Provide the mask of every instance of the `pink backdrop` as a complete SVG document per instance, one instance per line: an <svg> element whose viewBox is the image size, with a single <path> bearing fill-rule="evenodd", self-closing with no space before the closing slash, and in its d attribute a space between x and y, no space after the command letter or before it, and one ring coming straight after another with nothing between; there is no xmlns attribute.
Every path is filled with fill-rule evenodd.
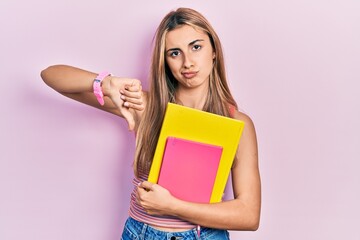
<svg viewBox="0 0 360 240"><path fill-rule="evenodd" d="M2 0L0 4L1 91L0 222L0 239L5 240L64 240L115 240L119 238L127 212L131 186L134 139L122 119L64 98L46 86L39 77L40 71L48 65L64 63L95 71L108 70L117 75L135 77L146 82L152 37L158 23L169 10L182 6L192 7L200 11L210 20L220 36L224 47L230 85L241 108L252 117L257 128L263 189L263 203L260 229L256 232L231 232L233 239L308 240L360 239L359 226L360 178L358 173L360 168L360 83L360 2L354 0L332 1L319 0L295 1L282 0L266 1L169 1L162 0L116 1L88 1Z"/></svg>

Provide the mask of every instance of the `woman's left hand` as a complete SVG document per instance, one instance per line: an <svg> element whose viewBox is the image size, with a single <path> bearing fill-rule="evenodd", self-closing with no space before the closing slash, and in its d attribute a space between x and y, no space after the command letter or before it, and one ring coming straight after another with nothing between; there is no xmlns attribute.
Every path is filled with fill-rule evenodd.
<svg viewBox="0 0 360 240"><path fill-rule="evenodd" d="M137 188L137 200L139 204L143 207L148 214L153 215L171 215L171 210L174 205L174 201L176 198L166 189L157 184L151 183L147 181L143 181Z"/></svg>

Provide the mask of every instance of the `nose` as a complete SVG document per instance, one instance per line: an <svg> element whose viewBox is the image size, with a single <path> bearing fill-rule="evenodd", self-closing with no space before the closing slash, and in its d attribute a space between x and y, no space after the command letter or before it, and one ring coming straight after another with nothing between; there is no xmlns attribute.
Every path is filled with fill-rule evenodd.
<svg viewBox="0 0 360 240"><path fill-rule="evenodd" d="M189 55L190 54L183 54L184 57L183 62L184 60L183 65L185 69L191 69L189 68L193 67L194 64L193 61Z"/></svg>

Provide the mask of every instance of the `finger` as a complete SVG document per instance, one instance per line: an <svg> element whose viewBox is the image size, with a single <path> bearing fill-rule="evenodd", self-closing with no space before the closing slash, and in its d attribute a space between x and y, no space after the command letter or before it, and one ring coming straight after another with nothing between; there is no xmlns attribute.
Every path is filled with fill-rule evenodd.
<svg viewBox="0 0 360 240"><path fill-rule="evenodd" d="M122 80L124 84L124 86L129 87L129 88L132 87L139 86L141 85L141 81L137 79L126 78Z"/></svg>
<svg viewBox="0 0 360 240"><path fill-rule="evenodd" d="M139 111L144 110L145 106L143 100L143 98L134 98L123 95L120 95L120 97L124 102L124 106L128 108L132 108Z"/></svg>
<svg viewBox="0 0 360 240"><path fill-rule="evenodd" d="M145 107L144 103L141 101L135 101L131 99L123 99L124 103L123 105L128 108L132 108L136 110L143 110Z"/></svg>
<svg viewBox="0 0 360 240"><path fill-rule="evenodd" d="M143 96L143 92L141 91L136 91L134 92L126 90L120 90L121 95L123 95L127 97L138 99L142 98Z"/></svg>
<svg viewBox="0 0 360 240"><path fill-rule="evenodd" d="M141 200L141 196L144 194L145 190L139 186L138 188L137 186L136 197L137 201L140 202Z"/></svg>
<svg viewBox="0 0 360 240"><path fill-rule="evenodd" d="M126 90L133 92L139 91L143 90L142 89L141 85L134 85L132 86L126 86L125 89Z"/></svg>
<svg viewBox="0 0 360 240"><path fill-rule="evenodd" d="M140 197L139 188L137 188L137 191L135 193L135 199L138 204L140 204Z"/></svg>
<svg viewBox="0 0 360 240"><path fill-rule="evenodd" d="M134 92L135 91L140 91L142 90L142 86L140 81L138 80L134 80L130 83L128 83L124 85L124 89L130 91Z"/></svg>
<svg viewBox="0 0 360 240"><path fill-rule="evenodd" d="M142 104L133 104L128 102L124 102L123 106L124 104L124 108L125 107L129 109L131 108L132 109L138 111L143 111L145 108L146 107Z"/></svg>
<svg viewBox="0 0 360 240"><path fill-rule="evenodd" d="M131 103L140 105L141 104L143 103L143 99L141 98L135 98L126 96L121 94L120 97L123 101L131 102Z"/></svg>
<svg viewBox="0 0 360 240"><path fill-rule="evenodd" d="M153 186L156 184L147 181L143 181L140 185L141 188L149 190L153 190Z"/></svg>

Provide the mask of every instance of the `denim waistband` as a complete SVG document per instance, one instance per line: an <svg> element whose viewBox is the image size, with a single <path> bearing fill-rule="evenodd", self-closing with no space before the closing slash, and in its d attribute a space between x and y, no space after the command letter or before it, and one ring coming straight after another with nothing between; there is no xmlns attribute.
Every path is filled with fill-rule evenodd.
<svg viewBox="0 0 360 240"><path fill-rule="evenodd" d="M200 237L198 236L198 232L196 228L184 231L174 232L168 232L156 229L149 225L145 223L140 222L130 217L129 216L124 227L123 238L121 239L125 239L150 240L156 240L160 239L169 240L185 240L192 239L190 240L211 239L229 239L229 233L225 230L221 230L209 228L201 228ZM125 237L126 234L128 238Z"/></svg>
<svg viewBox="0 0 360 240"><path fill-rule="evenodd" d="M139 233L139 238L137 239L162 239L171 240L192 239L200 239L197 234L197 232L196 228L184 231L176 232L168 232L156 229L149 225L145 223L140 222L132 218L128 218L128 224L131 225L132 230L135 230L136 233Z"/></svg>

